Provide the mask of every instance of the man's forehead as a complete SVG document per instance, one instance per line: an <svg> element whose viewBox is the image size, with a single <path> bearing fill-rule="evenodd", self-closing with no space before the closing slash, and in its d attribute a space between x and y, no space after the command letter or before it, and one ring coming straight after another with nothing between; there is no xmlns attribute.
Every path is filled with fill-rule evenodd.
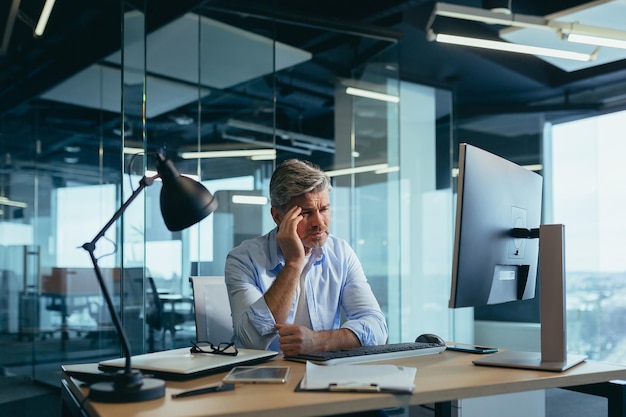
<svg viewBox="0 0 626 417"><path fill-rule="evenodd" d="M287 208L293 207L294 205L298 205L304 207L311 207L316 206L321 204L324 205L329 203L329 194L328 190L324 189L325 190L318 191L314 190L309 192L292 198L287 205Z"/></svg>

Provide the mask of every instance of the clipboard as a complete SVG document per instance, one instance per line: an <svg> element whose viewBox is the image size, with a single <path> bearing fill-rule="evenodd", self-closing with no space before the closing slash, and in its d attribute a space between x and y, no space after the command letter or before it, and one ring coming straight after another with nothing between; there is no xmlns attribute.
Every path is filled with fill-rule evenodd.
<svg viewBox="0 0 626 417"><path fill-rule="evenodd" d="M309 391L344 392L357 392L370 393L383 392L411 394L415 386L414 381L417 369L412 367L382 364L358 364L325 366L307 362L305 375L296 388L297 392Z"/></svg>

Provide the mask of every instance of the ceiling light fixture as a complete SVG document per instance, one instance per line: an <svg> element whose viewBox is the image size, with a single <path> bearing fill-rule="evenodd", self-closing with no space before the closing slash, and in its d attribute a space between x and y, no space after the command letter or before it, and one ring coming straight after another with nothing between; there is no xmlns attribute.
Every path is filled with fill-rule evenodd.
<svg viewBox="0 0 626 417"><path fill-rule="evenodd" d="M626 31L608 28L603 28L581 24L576 22L572 23L564 23L556 21L551 21L550 26L556 28L558 34L561 39L576 43L614 48L626 49Z"/></svg>
<svg viewBox="0 0 626 417"><path fill-rule="evenodd" d="M401 99L397 96L391 95L368 90L361 89L352 87L347 87L345 92L350 95L368 98L387 102L398 103Z"/></svg>
<svg viewBox="0 0 626 417"><path fill-rule="evenodd" d="M264 156L276 156L276 149L246 149L244 150L232 150L212 151L182 152L179 156L183 159L192 159L201 158L199 159L218 158L243 157Z"/></svg>
<svg viewBox="0 0 626 417"><path fill-rule="evenodd" d="M619 48L626 48L626 31L580 24L575 22L564 22L536 16L498 12L471 7L442 3L436 3L426 28L428 40L464 46L476 47L501 51L553 57L582 61L593 61L597 59L598 48L591 53L583 53L566 49L567 41L563 49L545 48L540 46L528 45L480 39L469 37L435 33L432 27L437 16L479 22L492 25L500 25L509 28L527 28L543 30L554 32L559 39L577 43L586 43L597 47L601 46Z"/></svg>
<svg viewBox="0 0 626 417"><path fill-rule="evenodd" d="M133 155L138 154L142 154L144 153L144 149L143 148L133 147L124 146L123 149L123 153L126 154Z"/></svg>
<svg viewBox="0 0 626 417"><path fill-rule="evenodd" d="M596 54L589 54L535 46L518 44L506 42L481 39L462 36L443 34L433 34L436 41L442 43L486 49L508 52L552 57L582 61L590 61L595 59Z"/></svg>
<svg viewBox="0 0 626 417"><path fill-rule="evenodd" d="M200 177L197 175L190 174L180 173L181 176L189 178L197 182L200 182ZM157 171L151 170L145 170L144 176L149 177L155 177L158 173ZM154 181L157 182L161 181L161 178L154 178Z"/></svg>
<svg viewBox="0 0 626 417"><path fill-rule="evenodd" d="M239 195L232 195L231 199L232 203L237 204L260 205L266 205L268 202L268 198L264 196Z"/></svg>
<svg viewBox="0 0 626 417"><path fill-rule="evenodd" d="M9 10L8 8L8 14L7 18L5 22L5 27L2 38L2 42L0 46L0 55L5 55L8 51L8 49L13 31L14 24L18 15L19 11L20 0L13 0Z"/></svg>
<svg viewBox="0 0 626 417"><path fill-rule="evenodd" d="M233 140L238 142L251 144L259 146L273 146L274 149L279 150L283 150L296 153L301 154L308 156L312 155L311 151L278 144L275 143L273 144L269 142L255 139L238 135L228 134L223 130L221 135L223 139ZM249 158L255 160L266 160L275 159L275 155L267 154L269 155L254 155Z"/></svg>
<svg viewBox="0 0 626 417"><path fill-rule="evenodd" d="M226 126L229 128L245 130L269 135L283 139L287 139L310 143L328 147L333 149L335 145L333 140L317 137L297 132L289 131L277 128L274 127L236 119L228 119ZM274 147L278 149L278 145Z"/></svg>
<svg viewBox="0 0 626 417"><path fill-rule="evenodd" d="M387 166L386 168L380 169L373 171L377 174L385 174L389 173L398 172L400 171L400 167L396 165L397 166Z"/></svg>
<svg viewBox="0 0 626 417"><path fill-rule="evenodd" d="M547 29L548 20L544 18L540 17L492 11L473 7L449 4L445 3L436 3L432 13L428 25L429 29L432 25L436 16L439 16L479 22L489 24L507 26Z"/></svg>
<svg viewBox="0 0 626 417"><path fill-rule="evenodd" d="M333 177L347 175L362 173L371 172L381 171L382 172L386 172L385 170L389 168L388 164L377 164L357 167L341 169L326 171L326 173L329 177Z"/></svg>
<svg viewBox="0 0 626 417"><path fill-rule="evenodd" d="M334 147L331 147L314 144L295 140L290 141L294 147L295 146L318 151L334 154L336 152L335 151Z"/></svg>
<svg viewBox="0 0 626 417"><path fill-rule="evenodd" d="M11 200L9 198L0 195L0 205L9 206L13 207L24 208L28 207L27 203Z"/></svg>
<svg viewBox="0 0 626 417"><path fill-rule="evenodd" d="M277 159L275 154L273 155L269 154L267 155L254 155L249 157L250 160L257 161L268 161Z"/></svg>
<svg viewBox="0 0 626 417"><path fill-rule="evenodd" d="M591 45L602 46L617 48L626 49L626 40L613 39L604 37L571 33L573 34L566 35L566 39L571 42Z"/></svg>
<svg viewBox="0 0 626 417"><path fill-rule="evenodd" d="M55 3L55 0L46 0L39 19L37 24L34 30L34 37L41 37L43 34L46 28L50 15Z"/></svg>

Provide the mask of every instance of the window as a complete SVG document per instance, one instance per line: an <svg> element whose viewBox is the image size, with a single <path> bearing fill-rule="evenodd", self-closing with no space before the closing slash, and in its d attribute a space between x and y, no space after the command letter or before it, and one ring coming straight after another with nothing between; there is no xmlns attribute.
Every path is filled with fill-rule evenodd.
<svg viewBox="0 0 626 417"><path fill-rule="evenodd" d="M626 123L626 111L555 125L552 129L546 148L546 218L547 222L564 224L566 233L567 305L568 323L568 347L571 352L587 354L591 359L623 362L626 358L626 342L622 335L626 317L626 306L623 293L626 288L626 265L624 261L626 224L623 214L626 203L626 182L623 178L623 156L626 152L626 143L623 139L623 127Z"/></svg>

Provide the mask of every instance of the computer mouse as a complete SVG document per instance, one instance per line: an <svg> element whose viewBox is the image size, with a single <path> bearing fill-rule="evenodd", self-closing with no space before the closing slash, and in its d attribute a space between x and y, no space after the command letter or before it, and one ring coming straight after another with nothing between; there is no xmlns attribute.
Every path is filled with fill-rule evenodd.
<svg viewBox="0 0 626 417"><path fill-rule="evenodd" d="M434 343L442 345L445 345L445 341L435 334L426 333L418 336L415 340L415 342L428 343Z"/></svg>

